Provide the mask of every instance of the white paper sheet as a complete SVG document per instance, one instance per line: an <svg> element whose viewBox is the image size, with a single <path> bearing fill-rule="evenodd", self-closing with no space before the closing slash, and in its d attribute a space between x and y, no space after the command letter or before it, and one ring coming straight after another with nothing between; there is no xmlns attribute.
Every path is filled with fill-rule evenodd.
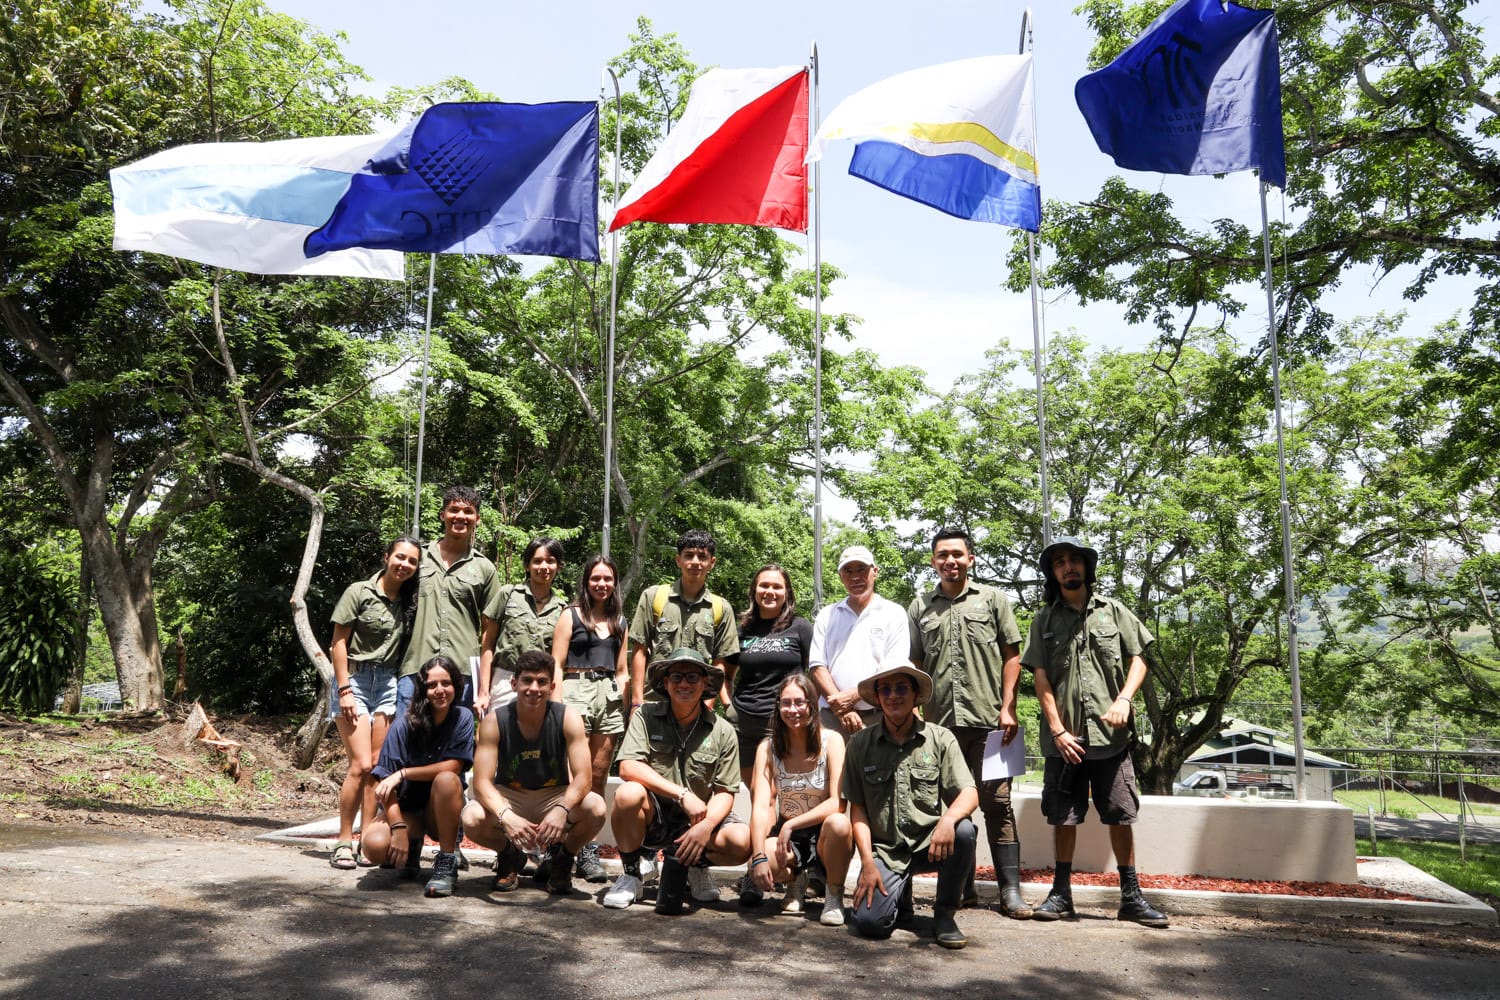
<svg viewBox="0 0 1500 1000"><path fill-rule="evenodd" d="M1003 732L999 730L989 733L985 742L981 779L987 781L1020 776L1026 772L1025 753L1024 728L1018 728L1015 738L1007 745L1002 744Z"/></svg>

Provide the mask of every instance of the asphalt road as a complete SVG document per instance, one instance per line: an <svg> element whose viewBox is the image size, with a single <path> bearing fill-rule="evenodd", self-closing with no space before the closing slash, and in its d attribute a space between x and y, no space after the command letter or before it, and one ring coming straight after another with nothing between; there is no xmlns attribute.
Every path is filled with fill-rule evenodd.
<svg viewBox="0 0 1500 1000"><path fill-rule="evenodd" d="M1459 827L1454 817L1434 814L1422 814L1412 819L1374 816L1374 826L1379 837L1435 841L1456 843L1459 838ZM1485 816L1465 823L1464 835L1467 843L1500 843L1500 817ZM1356 836L1369 837L1369 816L1355 811L1354 818Z"/></svg>
<svg viewBox="0 0 1500 1000"><path fill-rule="evenodd" d="M1069 924L1016 923L986 911L965 911L959 921L971 939L966 951L946 952L927 941L930 911L919 905L917 928L876 943L806 920L743 912L730 899L677 918L659 918L646 906L608 912L582 892L561 900L530 888L491 898L485 871L466 876L451 899L425 900L418 886L382 870L333 871L323 855L266 844L153 838L83 830L0 827L0 997L193 998L368 1000L482 996L569 997L967 997L1014 996L1106 1000L1134 997L1493 997L1500 978L1500 942L1493 931L1432 932L1181 917L1165 932L1119 924L1101 910Z"/></svg>

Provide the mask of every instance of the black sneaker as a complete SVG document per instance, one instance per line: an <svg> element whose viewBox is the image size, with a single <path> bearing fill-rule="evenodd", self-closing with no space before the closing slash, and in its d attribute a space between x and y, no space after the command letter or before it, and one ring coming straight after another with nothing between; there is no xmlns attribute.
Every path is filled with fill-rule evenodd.
<svg viewBox="0 0 1500 1000"><path fill-rule="evenodd" d="M589 843L578 853L575 867L574 874L590 883L604 883L609 881L609 876L598 855L598 845L594 843Z"/></svg>
<svg viewBox="0 0 1500 1000"><path fill-rule="evenodd" d="M458 879L456 858L453 853L441 852L436 857L432 876L426 884L425 893L426 897L446 897L452 895Z"/></svg>
<svg viewBox="0 0 1500 1000"><path fill-rule="evenodd" d="M532 876L534 884L539 887L547 887L550 882L552 865L551 860L553 856L549 853L541 856L537 861Z"/></svg>
<svg viewBox="0 0 1500 1000"><path fill-rule="evenodd" d="M1034 909L1032 919L1044 921L1054 921L1065 918L1074 918L1076 913L1071 895L1054 889L1042 904Z"/></svg>

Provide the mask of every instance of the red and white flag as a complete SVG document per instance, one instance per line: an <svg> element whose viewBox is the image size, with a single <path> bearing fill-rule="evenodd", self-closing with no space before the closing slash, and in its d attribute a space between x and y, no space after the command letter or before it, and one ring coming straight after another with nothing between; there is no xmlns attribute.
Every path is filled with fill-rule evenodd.
<svg viewBox="0 0 1500 1000"><path fill-rule="evenodd" d="M807 231L808 69L804 66L768 69L710 70L693 83L684 115L660 145L622 199L608 229L612 231L632 222L747 224Z"/></svg>

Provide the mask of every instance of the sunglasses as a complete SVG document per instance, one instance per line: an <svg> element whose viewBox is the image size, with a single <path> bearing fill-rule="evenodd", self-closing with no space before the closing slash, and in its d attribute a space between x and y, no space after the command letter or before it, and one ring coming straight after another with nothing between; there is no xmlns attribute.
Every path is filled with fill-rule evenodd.
<svg viewBox="0 0 1500 1000"><path fill-rule="evenodd" d="M705 676L701 671L674 671L667 674L667 678L669 682L675 684L701 681Z"/></svg>
<svg viewBox="0 0 1500 1000"><path fill-rule="evenodd" d="M898 681L898 682L878 684L876 688L877 694L882 697L890 696L901 697L908 695L914 691L913 685L906 681Z"/></svg>

